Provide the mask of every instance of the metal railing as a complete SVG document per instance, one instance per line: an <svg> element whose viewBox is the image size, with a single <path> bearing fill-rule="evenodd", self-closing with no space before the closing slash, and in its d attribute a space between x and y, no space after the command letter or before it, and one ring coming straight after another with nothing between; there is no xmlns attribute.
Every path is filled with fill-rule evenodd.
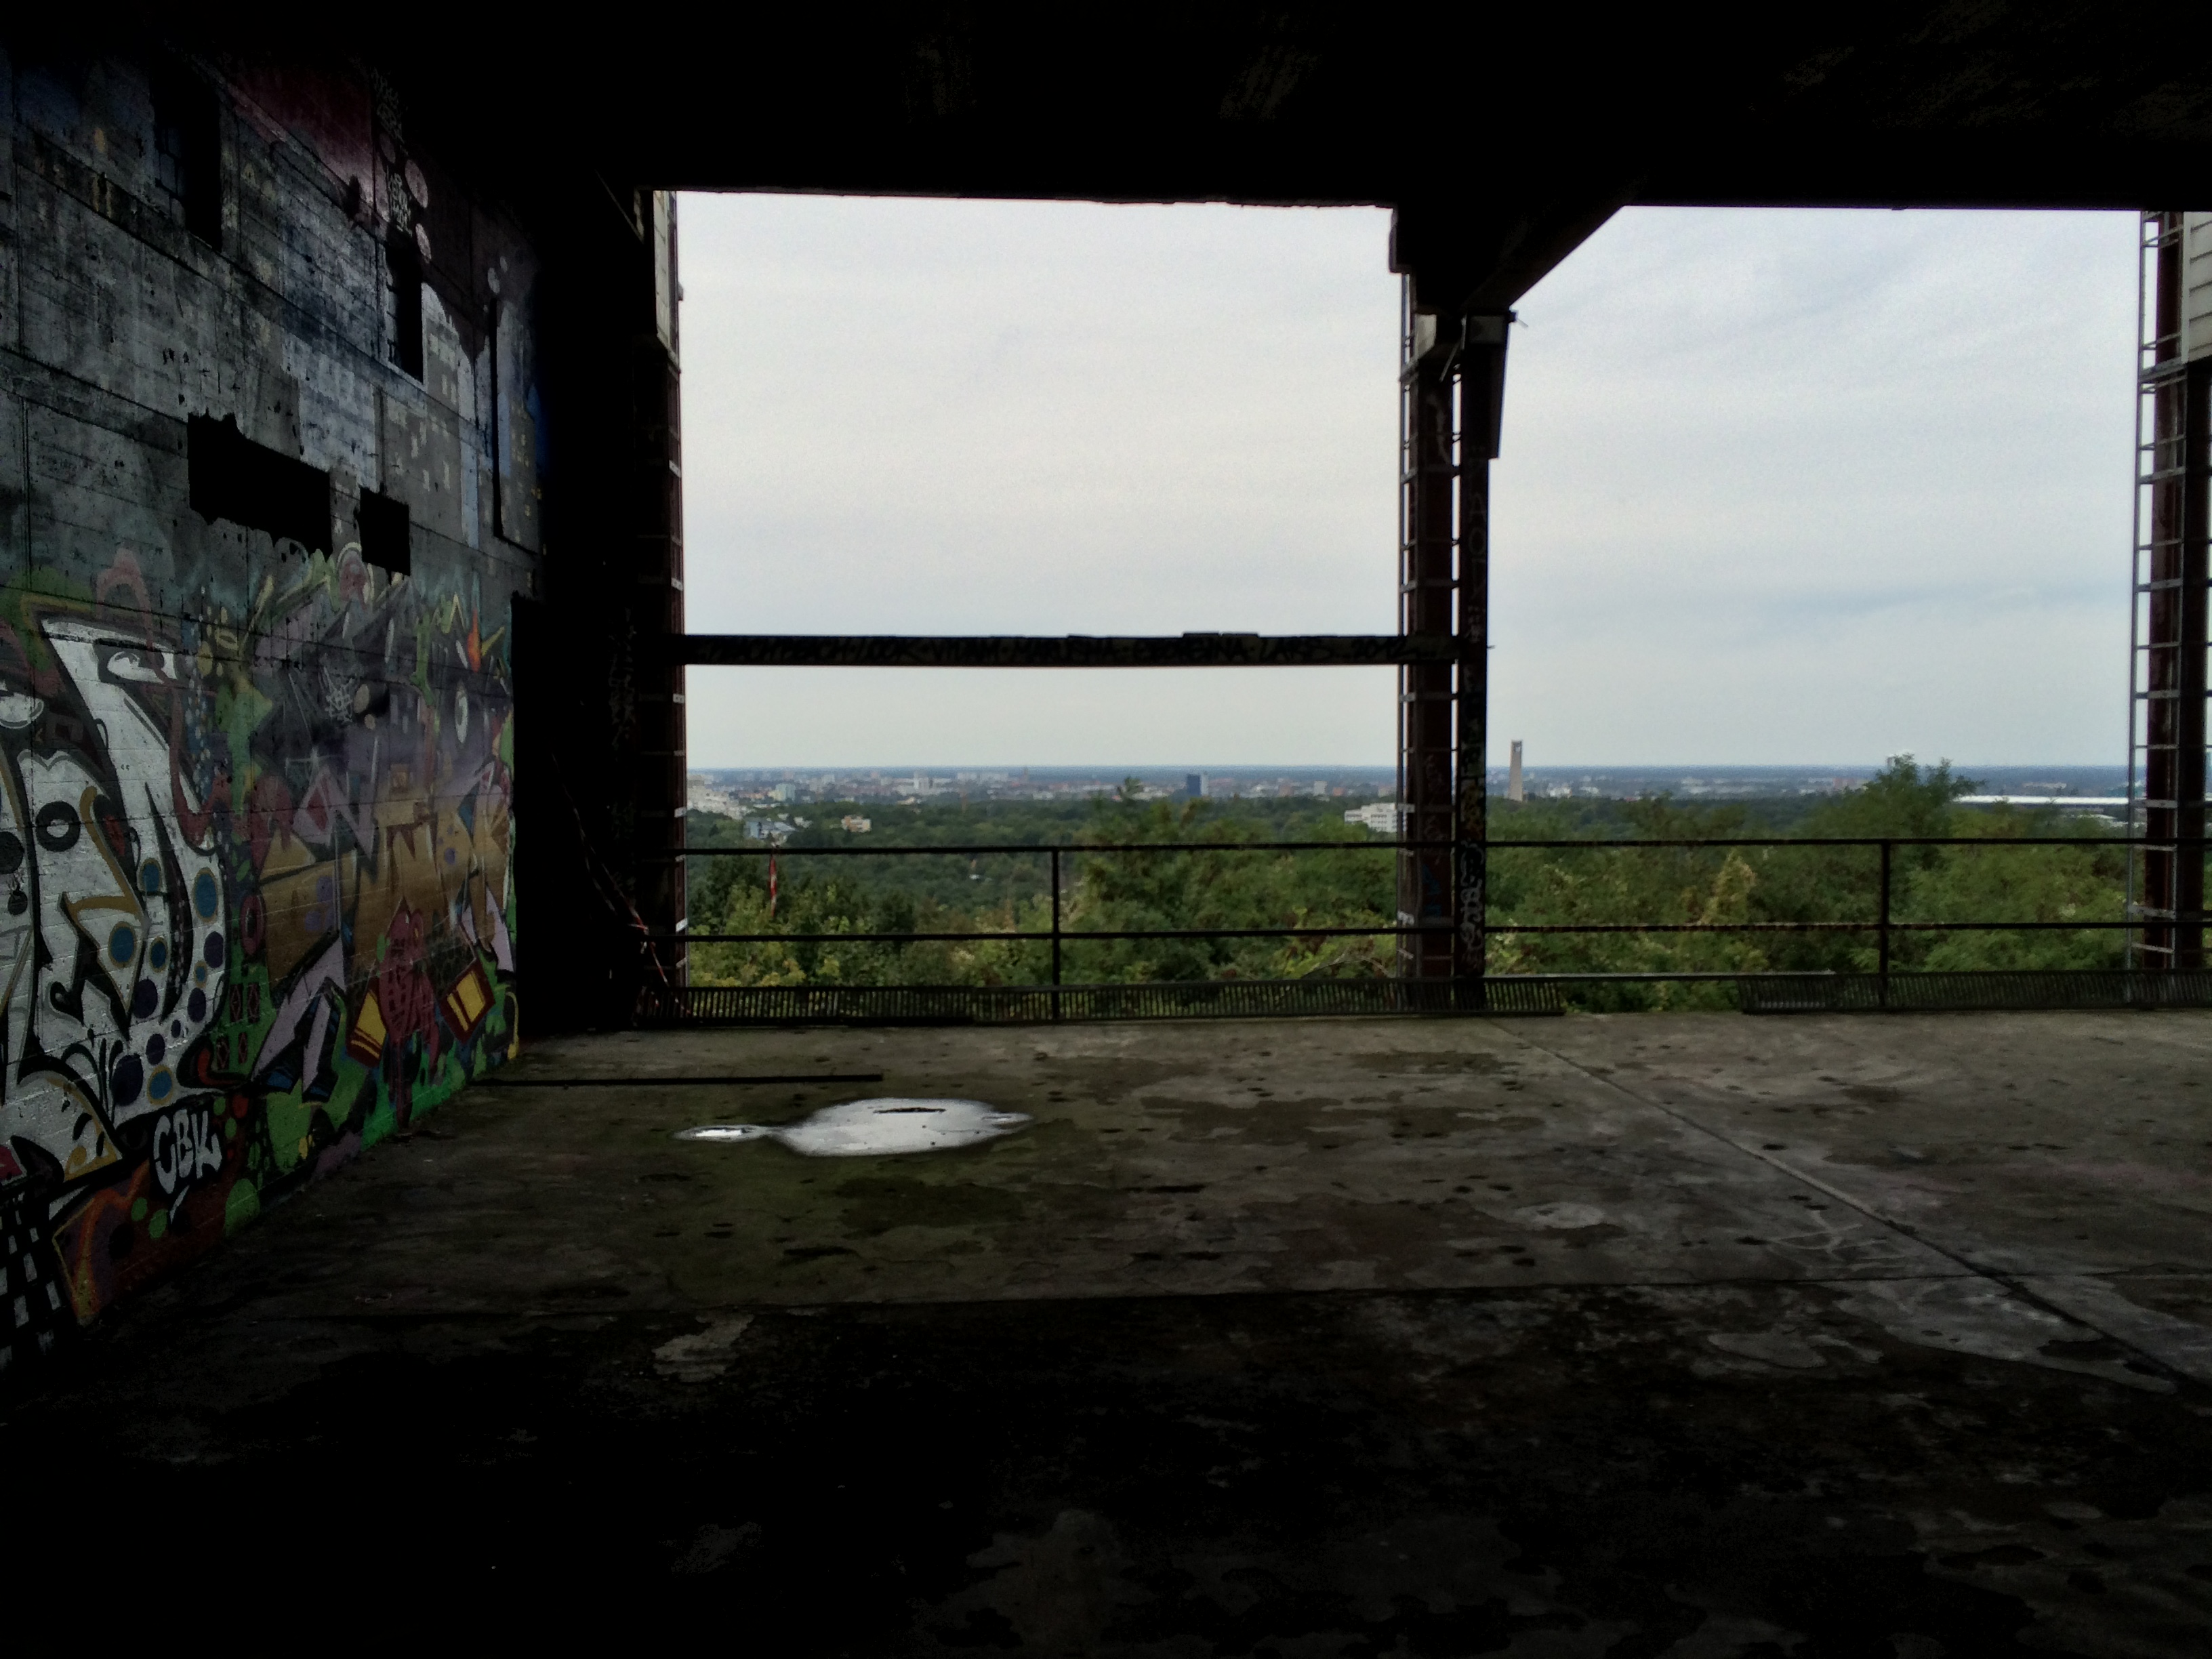
<svg viewBox="0 0 2212 1659"><path fill-rule="evenodd" d="M1522 848L1591 850L1674 848L1879 848L1878 909L1873 919L1856 921L1786 921L1668 924L1649 923L1535 925L1506 924L1489 927L1492 933L1872 933L1877 936L1878 971L1887 972L1894 934L1917 933L2127 930L2141 924L2123 918L2107 921L1900 921L1893 916L1895 848L1959 846L1999 850L2051 846L2081 848L2108 846L2141 848L2145 842L2133 837L2039 836L1899 836L1824 838L1759 837L1662 839L1490 841L1484 845L1491 852Z"/></svg>
<svg viewBox="0 0 2212 1659"><path fill-rule="evenodd" d="M1453 932L1450 920L1376 926L1303 926L1160 929L1069 929L1065 926L1063 859L1066 855L1310 852L1390 852L1457 848L1462 842L1389 840L1363 842L1319 841L1249 842L994 843L910 847L829 848L776 846L697 848L656 856L660 859L728 856L856 858L1048 854L1050 920L1045 929L744 933L684 932L653 933L652 939L693 943L890 943L1041 939L1050 943L1050 986L1062 985L1064 942L1247 938L1388 937Z"/></svg>
<svg viewBox="0 0 2212 1659"><path fill-rule="evenodd" d="M1968 847L1996 852L2046 847L2144 848L2140 836L2005 836L1737 837L1492 840L1483 842L1419 840L953 844L935 846L798 847L775 844L690 848L657 858L904 858L1045 855L1048 864L1049 925L1042 928L759 933L672 932L652 934L655 939L696 944L823 944L1035 941L1048 945L1050 990L1063 989L1064 951L1066 944L1157 939L1376 938L1453 932L1450 919L1349 926L1295 924L1268 927L1091 929L1065 925L1066 860L1100 855L1188 856L1247 854L1389 853L1480 846L1489 854L1530 852L1611 853L1656 850L1772 848L1808 853L1866 848L1879 856L1873 915L1857 920L1661 922L1531 922L1486 919L1484 933L1498 937L1711 934L1874 936L1875 1005L1888 1007L1897 944L1903 936L1963 933L2125 932L2142 927L2141 918L2040 920L1903 920L1895 914L1899 849ZM1646 982L1802 980L1807 969L1719 969L1712 970L1616 970L1483 976L1488 986L1511 981ZM2204 848L2203 837L2166 846Z"/></svg>

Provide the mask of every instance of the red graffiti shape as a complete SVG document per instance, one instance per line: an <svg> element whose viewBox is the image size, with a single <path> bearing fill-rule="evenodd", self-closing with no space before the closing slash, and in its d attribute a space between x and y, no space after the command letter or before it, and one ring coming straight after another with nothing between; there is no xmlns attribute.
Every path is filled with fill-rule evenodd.
<svg viewBox="0 0 2212 1659"><path fill-rule="evenodd" d="M413 1036L422 1036L428 1044L429 1058L434 1062L439 1048L435 994L423 961L427 929L423 915L411 906L403 904L394 915L387 932L387 951L379 971L379 1000L386 1028L386 1051Z"/></svg>

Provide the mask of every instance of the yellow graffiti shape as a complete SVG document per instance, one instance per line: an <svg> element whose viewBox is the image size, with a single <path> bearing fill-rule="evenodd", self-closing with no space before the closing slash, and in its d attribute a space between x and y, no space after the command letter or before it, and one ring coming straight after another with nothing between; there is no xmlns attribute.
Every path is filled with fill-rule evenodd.
<svg viewBox="0 0 2212 1659"><path fill-rule="evenodd" d="M314 860L303 842L291 839L280 849L272 846L260 885L264 916L264 957L273 981L285 981L306 957L337 930L343 920L346 884L337 860Z"/></svg>

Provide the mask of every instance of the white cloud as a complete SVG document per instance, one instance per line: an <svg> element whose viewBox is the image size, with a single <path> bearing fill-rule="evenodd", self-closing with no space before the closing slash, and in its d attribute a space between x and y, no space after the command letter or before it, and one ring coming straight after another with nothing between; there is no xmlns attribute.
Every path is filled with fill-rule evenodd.
<svg viewBox="0 0 2212 1659"><path fill-rule="evenodd" d="M1526 299L1515 338L1495 505L1492 730L1550 763L1861 761L1904 748L1984 762L2116 757L2122 718L2133 238L2124 216L1675 212L1624 214ZM1383 213L766 197L686 198L683 206L688 614L698 631L962 632L1388 631L1395 617L1397 297ZM1389 763L1393 720L1387 676L1363 671L1111 674L694 671L691 745L696 764Z"/></svg>

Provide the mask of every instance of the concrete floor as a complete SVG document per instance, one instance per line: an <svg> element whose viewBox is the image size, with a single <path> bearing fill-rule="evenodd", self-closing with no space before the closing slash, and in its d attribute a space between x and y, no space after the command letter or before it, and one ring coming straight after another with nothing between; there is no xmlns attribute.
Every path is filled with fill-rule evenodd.
<svg viewBox="0 0 2212 1659"><path fill-rule="evenodd" d="M550 1042L110 1321L0 1423L15 1491L52 1492L33 1552L106 1526L115 1502L285 1530L426 1577L659 1581L656 1607L705 1595L743 1652L1242 1655L2204 1655L2212 1637L2212 1015L2040 1014L1750 1018L1737 1015L623 1035ZM958 1152L850 1161L670 1138L703 1121L777 1121L869 1093L974 1096L1037 1120L1009 1139ZM653 1078L881 1072L879 1084L669 1085Z"/></svg>

